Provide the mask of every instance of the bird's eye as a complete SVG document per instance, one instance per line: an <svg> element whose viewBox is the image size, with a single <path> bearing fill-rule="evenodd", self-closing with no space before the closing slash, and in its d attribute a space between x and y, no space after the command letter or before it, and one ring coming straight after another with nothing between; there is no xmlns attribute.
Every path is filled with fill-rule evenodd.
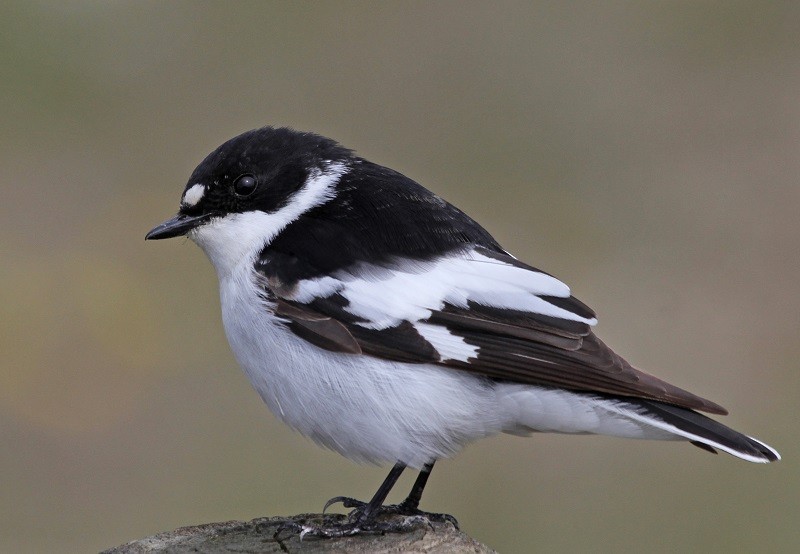
<svg viewBox="0 0 800 554"><path fill-rule="evenodd" d="M254 176L249 174L238 176L233 184L234 191L238 196L245 197L253 193L257 187L257 182Z"/></svg>

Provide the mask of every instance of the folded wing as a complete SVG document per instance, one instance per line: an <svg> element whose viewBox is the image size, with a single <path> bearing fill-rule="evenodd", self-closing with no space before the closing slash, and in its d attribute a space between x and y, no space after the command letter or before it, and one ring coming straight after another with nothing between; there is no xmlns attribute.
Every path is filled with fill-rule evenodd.
<svg viewBox="0 0 800 554"><path fill-rule="evenodd" d="M378 266L362 262L325 276L286 282L286 254L272 260L266 251L257 266L273 310L294 333L321 348L358 355L366 355L412 363L435 363L499 380L656 400L687 408L721 414L728 413L720 406L636 369L611 350L590 330L597 321L592 310L572 296L566 284L506 254L475 246L432 261L410 261L404 258Z"/></svg>

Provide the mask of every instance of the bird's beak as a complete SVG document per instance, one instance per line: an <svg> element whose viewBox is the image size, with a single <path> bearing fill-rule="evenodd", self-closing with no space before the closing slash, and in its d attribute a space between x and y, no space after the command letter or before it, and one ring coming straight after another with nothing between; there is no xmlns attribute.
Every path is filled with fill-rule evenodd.
<svg viewBox="0 0 800 554"><path fill-rule="evenodd" d="M186 235L191 230L206 222L211 216L211 214L205 214L197 216L190 216L179 214L174 217L162 223L149 231L145 237L145 240L154 240L163 239Z"/></svg>

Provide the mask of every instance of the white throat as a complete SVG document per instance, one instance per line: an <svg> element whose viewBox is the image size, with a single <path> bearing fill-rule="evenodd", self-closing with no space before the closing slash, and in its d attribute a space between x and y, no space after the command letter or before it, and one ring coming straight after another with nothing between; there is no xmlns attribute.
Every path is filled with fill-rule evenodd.
<svg viewBox="0 0 800 554"><path fill-rule="evenodd" d="M229 277L239 265L245 264L252 265L260 252L266 246L286 227L308 211L329 201L334 197L336 184L349 169L343 162L330 163L324 170L314 170L303 185L285 206L272 213L268 213L258 210L240 213L233 213L214 218L190 232L187 236L202 248L214 266L220 280Z"/></svg>

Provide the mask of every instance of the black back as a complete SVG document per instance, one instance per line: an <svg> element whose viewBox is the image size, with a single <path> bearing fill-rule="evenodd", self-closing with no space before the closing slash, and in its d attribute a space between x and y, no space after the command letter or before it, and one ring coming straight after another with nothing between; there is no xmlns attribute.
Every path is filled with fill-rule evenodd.
<svg viewBox="0 0 800 554"><path fill-rule="evenodd" d="M329 273L363 261L381 265L390 264L395 257L426 261L447 252L471 246L480 246L496 252L503 252L502 248L486 230L464 213L412 180L395 171L356 157L338 184L336 198L304 214L280 233L264 251L260 260L262 267L285 283Z"/></svg>

